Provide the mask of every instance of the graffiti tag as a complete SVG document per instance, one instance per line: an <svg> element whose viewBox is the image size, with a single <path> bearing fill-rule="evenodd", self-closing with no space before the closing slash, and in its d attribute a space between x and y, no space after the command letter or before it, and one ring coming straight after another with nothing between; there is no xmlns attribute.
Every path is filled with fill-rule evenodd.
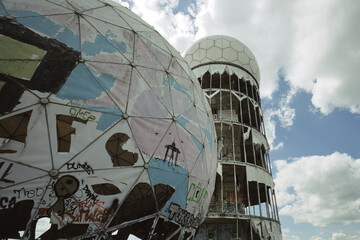
<svg viewBox="0 0 360 240"><path fill-rule="evenodd" d="M13 197L9 199L8 197L0 197L0 208L11 208L15 205L16 201L16 197Z"/></svg>
<svg viewBox="0 0 360 240"><path fill-rule="evenodd" d="M98 207L96 207L92 209L85 209L79 208L79 214L75 214L71 213L71 210L68 210L64 212L64 213L72 219L72 221L77 222L82 222L82 223L91 221L91 222L95 221L99 221L101 222L103 218L106 214L108 212L108 208L103 208L96 206Z"/></svg>
<svg viewBox="0 0 360 240"><path fill-rule="evenodd" d="M187 201L191 201L199 204L200 206L208 196L208 194L207 190L204 189L206 188L202 188L202 183L200 182L198 182L197 187L193 182L189 187L186 199Z"/></svg>
<svg viewBox="0 0 360 240"><path fill-rule="evenodd" d="M97 195L90 191L90 190L88 186L89 185L85 185L85 187L81 188L84 190L87 197L88 198L92 200L94 202L98 201L97 200L98 195Z"/></svg>
<svg viewBox="0 0 360 240"><path fill-rule="evenodd" d="M90 174L94 174L94 171L92 167L85 162L84 164L76 163L66 163L67 169L68 170L76 170L80 168L84 170L90 175Z"/></svg>
<svg viewBox="0 0 360 240"><path fill-rule="evenodd" d="M69 199L65 202L67 210L63 214L66 215L74 222L78 222L99 221L103 221L103 219L107 216L109 209L102 206L106 203L97 199L94 202L92 199L86 198L85 200L79 201L81 200L74 201L71 199Z"/></svg>
<svg viewBox="0 0 360 240"><path fill-rule="evenodd" d="M16 197L20 199L32 199L36 197L36 198L42 196L44 193L45 192L44 187L37 187L34 189L28 189L28 190L23 187L19 189L14 189L13 191ZM52 202L56 197L55 192L52 190L50 190L48 194L49 202ZM44 204L45 206L46 202L44 198L41 202L41 204Z"/></svg>
<svg viewBox="0 0 360 240"><path fill-rule="evenodd" d="M175 203L171 203L167 211L171 214L169 214L169 219L172 220L173 220L179 224L186 227L191 227L196 228L200 225L201 221L202 220L198 217L196 217L192 214L181 208L180 205L179 205Z"/></svg>
<svg viewBox="0 0 360 240"><path fill-rule="evenodd" d="M67 105L73 106L69 109L69 114L73 117L79 118L83 120L85 120L91 122L97 122L96 120L96 116L93 115L92 112L89 111L81 108L73 105L77 105L86 106L85 104L80 104L76 103L74 104L71 100Z"/></svg>

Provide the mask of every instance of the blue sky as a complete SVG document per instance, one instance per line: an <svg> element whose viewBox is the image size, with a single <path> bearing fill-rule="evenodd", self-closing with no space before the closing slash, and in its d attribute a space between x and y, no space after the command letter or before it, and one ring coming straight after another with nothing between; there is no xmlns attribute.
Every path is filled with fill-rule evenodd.
<svg viewBox="0 0 360 240"><path fill-rule="evenodd" d="M360 25L360 2L349 0L298 0L294 1L280 0L131 0L124 2L130 9L152 25L183 55L193 42L207 35L222 34L237 38L248 46L256 57L260 67L261 77L260 89L267 136L272 149L270 153L284 240L347 240L360 239L360 143L358 135L360 134Z"/></svg>

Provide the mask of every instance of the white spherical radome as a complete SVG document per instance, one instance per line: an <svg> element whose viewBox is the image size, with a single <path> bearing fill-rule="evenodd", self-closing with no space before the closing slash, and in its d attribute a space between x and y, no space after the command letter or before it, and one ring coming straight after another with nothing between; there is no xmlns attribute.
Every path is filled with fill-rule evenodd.
<svg viewBox="0 0 360 240"><path fill-rule="evenodd" d="M232 64L236 66L240 67L251 75L260 85L260 73L257 61L254 55L248 47L243 43L235 38L229 36L221 35L213 35L197 40L186 52L184 58L188 62L189 66L193 69L206 64L210 64L223 63Z"/></svg>

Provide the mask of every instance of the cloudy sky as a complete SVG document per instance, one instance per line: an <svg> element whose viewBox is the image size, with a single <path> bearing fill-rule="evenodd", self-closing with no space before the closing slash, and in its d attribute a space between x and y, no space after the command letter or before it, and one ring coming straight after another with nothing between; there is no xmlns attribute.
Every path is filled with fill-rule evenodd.
<svg viewBox="0 0 360 240"><path fill-rule="evenodd" d="M358 137L360 128L360 0L301 0L297 1L279 0L130 0L123 3L141 17L152 25L182 54L198 39L208 35L223 34L237 38L247 45L257 58L261 72L261 93L268 140L272 147L271 156L284 240L337 240L360 239L360 142Z"/></svg>

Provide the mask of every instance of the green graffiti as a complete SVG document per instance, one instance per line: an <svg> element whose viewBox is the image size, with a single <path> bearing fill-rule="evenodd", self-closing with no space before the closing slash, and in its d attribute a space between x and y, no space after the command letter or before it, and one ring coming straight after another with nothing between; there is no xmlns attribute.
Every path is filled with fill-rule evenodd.
<svg viewBox="0 0 360 240"><path fill-rule="evenodd" d="M93 115L92 112L85 109L83 109L77 106L74 106L72 101L70 101L67 105L73 106L69 109L69 112L70 116L84 120L91 122L96 122L97 124L96 116ZM85 106L84 104L83 106Z"/></svg>
<svg viewBox="0 0 360 240"><path fill-rule="evenodd" d="M203 183L199 182L198 183L196 186L193 182L190 186L187 193L186 200L189 201L194 202L200 205L202 205L204 201L208 196L208 193L206 189L204 188L202 188L202 184Z"/></svg>

